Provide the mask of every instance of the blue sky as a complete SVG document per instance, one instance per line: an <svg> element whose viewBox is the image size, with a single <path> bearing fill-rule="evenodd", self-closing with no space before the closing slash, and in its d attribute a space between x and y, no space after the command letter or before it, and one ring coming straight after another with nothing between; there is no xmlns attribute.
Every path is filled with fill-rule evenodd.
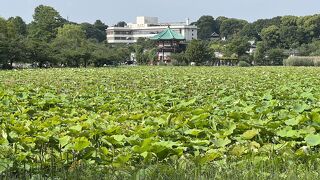
<svg viewBox="0 0 320 180"><path fill-rule="evenodd" d="M201 15L224 16L245 19L251 22L258 19L265 18L269 18L281 15L295 15L299 16L320 13L320 0L0 0L0 16L6 18L13 16L20 16L29 23L32 19L32 15L35 7L41 4L53 6L63 17L76 22L94 22L96 19L100 19L108 25L112 25L119 21L123 20L127 22L134 22L136 16L157 16L161 22L178 21L184 21L188 16L192 21L196 21Z"/></svg>

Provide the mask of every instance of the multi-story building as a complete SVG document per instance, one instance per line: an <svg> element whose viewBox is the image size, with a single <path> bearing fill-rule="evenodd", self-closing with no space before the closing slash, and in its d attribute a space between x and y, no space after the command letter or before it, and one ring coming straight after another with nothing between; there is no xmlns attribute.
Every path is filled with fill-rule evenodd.
<svg viewBox="0 0 320 180"><path fill-rule="evenodd" d="M197 39L197 26L193 25L190 25L188 18L186 22L170 23L159 23L157 17L149 17L141 16L136 18L136 24L130 23L126 25L128 26L122 27L110 27L106 30L107 32L107 43L135 43L140 38L150 38L158 34L164 30L169 27L174 31L180 34L184 37L187 42L193 39Z"/></svg>

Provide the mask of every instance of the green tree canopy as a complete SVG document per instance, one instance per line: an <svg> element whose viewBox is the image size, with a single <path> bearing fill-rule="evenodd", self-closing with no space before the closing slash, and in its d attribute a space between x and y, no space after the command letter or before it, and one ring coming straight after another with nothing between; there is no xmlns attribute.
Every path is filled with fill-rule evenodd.
<svg viewBox="0 0 320 180"><path fill-rule="evenodd" d="M254 24L250 23L251 24L246 24L239 33L239 36L246 37L253 40L256 39L254 40L259 40L261 39L259 33L256 29Z"/></svg>
<svg viewBox="0 0 320 180"><path fill-rule="evenodd" d="M86 39L85 31L84 31L80 25L68 24L67 24L62 27L58 28L57 39L65 39L74 40L78 43L79 43L85 39Z"/></svg>
<svg viewBox="0 0 320 180"><path fill-rule="evenodd" d="M58 31L56 39L54 40L52 44L53 48L59 52L57 58L62 64L66 64L68 66L74 67L87 66L88 59L90 58L90 52L86 46L88 43L85 32L80 25L71 24L67 24L62 27L59 28Z"/></svg>
<svg viewBox="0 0 320 180"><path fill-rule="evenodd" d="M232 41L228 44L227 49L232 52L230 53L233 54L233 53L238 55L238 57L239 57L246 54L247 50L248 52L250 48L250 43L249 43L247 38L243 37L239 37L232 39Z"/></svg>
<svg viewBox="0 0 320 180"><path fill-rule="evenodd" d="M244 26L248 24L248 22L244 20L242 20L231 18L233 19L228 19L223 21L221 24L220 29L220 33L222 37L230 38L238 33L242 30Z"/></svg>
<svg viewBox="0 0 320 180"><path fill-rule="evenodd" d="M301 22L299 23L303 25L302 26L306 29L306 31L311 38L312 39L318 39L320 36L320 15L315 15L311 16L308 16L304 18L303 17L303 22Z"/></svg>
<svg viewBox="0 0 320 180"><path fill-rule="evenodd" d="M219 31L218 26L216 22L212 16L201 16L197 22L196 23L197 27L199 28L198 31L198 38L201 39L205 40L206 39L210 39L211 34L214 32L218 33Z"/></svg>
<svg viewBox="0 0 320 180"><path fill-rule="evenodd" d="M7 36L8 27L7 26L7 21L3 18L0 17L0 36Z"/></svg>
<svg viewBox="0 0 320 180"><path fill-rule="evenodd" d="M34 19L30 25L29 30L29 37L35 38L48 42L54 39L56 36L58 28L63 26L64 23L66 23L66 20L61 17L58 11L57 11L53 8L49 6L39 5L41 6L36 7L33 17L33 19Z"/></svg>
<svg viewBox="0 0 320 180"><path fill-rule="evenodd" d="M283 49L275 48L277 49L271 49L266 52L266 57L269 65L283 65L283 59L287 58L287 57L284 53Z"/></svg>
<svg viewBox="0 0 320 180"><path fill-rule="evenodd" d="M96 20L94 24L93 24L95 28L99 29L101 31L105 32L108 27L106 24L105 24L100 20Z"/></svg>
<svg viewBox="0 0 320 180"><path fill-rule="evenodd" d="M124 27L128 24L127 23L123 21L119 21L115 26L116 27Z"/></svg>
<svg viewBox="0 0 320 180"><path fill-rule="evenodd" d="M10 18L6 21L5 19L1 18L0 19L0 66L2 66L2 68L11 68L14 62L26 62L26 51L25 42L22 36L24 32L23 27L23 25L25 29L25 24L21 18L17 17L18 18Z"/></svg>
<svg viewBox="0 0 320 180"><path fill-rule="evenodd" d="M82 23L81 26L85 32L86 34L86 38L89 39L95 39L99 42L106 40L106 29L108 26L103 23L99 20L97 20L93 25L89 23Z"/></svg>
<svg viewBox="0 0 320 180"><path fill-rule="evenodd" d="M280 47L288 49L291 48L295 48L299 47L302 43L304 43L306 39L304 30L303 29L296 26L283 26L279 29L280 41L281 39L280 46Z"/></svg>
<svg viewBox="0 0 320 180"><path fill-rule="evenodd" d="M284 26L297 26L298 17L294 16L284 16L282 17L281 18L281 25Z"/></svg>
<svg viewBox="0 0 320 180"><path fill-rule="evenodd" d="M262 40L266 43L267 47L271 49L271 48L275 48L279 46L281 42L280 34L279 29L277 26L273 25L272 26L265 28L262 30L261 35Z"/></svg>
<svg viewBox="0 0 320 180"><path fill-rule="evenodd" d="M33 63L39 67L42 68L46 66L51 64L55 64L55 60L53 56L53 51L49 43L45 42L35 38L27 38L25 44L26 42L27 56L29 60L29 61Z"/></svg>
<svg viewBox="0 0 320 180"><path fill-rule="evenodd" d="M197 65L204 64L213 60L213 56L207 44L207 43L204 42L199 40L192 40L188 45L185 53L188 60L188 62L195 62Z"/></svg>
<svg viewBox="0 0 320 180"><path fill-rule="evenodd" d="M253 64L260 65L266 65L265 59L266 53L266 52L268 49L266 43L262 41L261 41L257 43L257 47L254 55L254 59L255 63Z"/></svg>
<svg viewBox="0 0 320 180"><path fill-rule="evenodd" d="M27 34L27 26L26 24L21 17L17 16L18 17L12 17L7 20L8 31L8 35L9 37L26 36Z"/></svg>

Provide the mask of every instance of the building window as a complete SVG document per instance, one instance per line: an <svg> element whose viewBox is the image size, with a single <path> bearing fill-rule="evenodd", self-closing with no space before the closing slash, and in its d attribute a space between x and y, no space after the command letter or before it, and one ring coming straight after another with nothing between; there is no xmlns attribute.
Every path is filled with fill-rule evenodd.
<svg viewBox="0 0 320 180"><path fill-rule="evenodd" d="M115 34L118 35L125 35L132 34L132 32L130 31L116 31Z"/></svg>
<svg viewBox="0 0 320 180"><path fill-rule="evenodd" d="M125 37L115 37L115 40L127 40L127 38Z"/></svg>

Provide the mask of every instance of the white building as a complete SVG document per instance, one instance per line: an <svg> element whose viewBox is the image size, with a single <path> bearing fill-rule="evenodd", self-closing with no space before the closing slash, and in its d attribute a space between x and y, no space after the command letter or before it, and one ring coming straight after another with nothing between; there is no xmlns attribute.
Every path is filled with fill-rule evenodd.
<svg viewBox="0 0 320 180"><path fill-rule="evenodd" d="M189 24L189 19L186 20L186 22L170 23L159 23L157 17L149 17L141 16L136 18L136 24L130 23L126 25L128 26L124 27L110 27L106 30L107 32L107 42L110 43L136 43L138 38L148 38L152 37L161 32L170 26L171 29L183 35L187 41L189 41L193 39L197 39L197 26Z"/></svg>

